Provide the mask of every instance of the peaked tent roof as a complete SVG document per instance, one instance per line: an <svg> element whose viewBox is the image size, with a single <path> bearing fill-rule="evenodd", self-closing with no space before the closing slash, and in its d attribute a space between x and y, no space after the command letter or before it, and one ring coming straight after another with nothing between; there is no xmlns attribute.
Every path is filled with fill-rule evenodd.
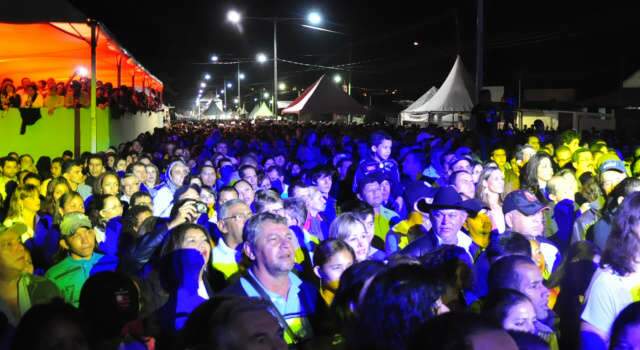
<svg viewBox="0 0 640 350"><path fill-rule="evenodd" d="M206 111L202 113L203 115L208 116L219 116L224 114L216 104L214 99L212 101Z"/></svg>
<svg viewBox="0 0 640 350"><path fill-rule="evenodd" d="M281 112L284 114L328 114L332 113L349 114L364 114L365 110L360 104L347 94L334 83L327 79L325 79L326 75L323 75L313 84L303 91L305 92L297 98L286 108Z"/></svg>
<svg viewBox="0 0 640 350"><path fill-rule="evenodd" d="M416 100L411 104L404 110L402 112L406 113L410 113L412 112L417 108L421 106L431 99L436 93L439 90L434 86L432 86L428 91Z"/></svg>
<svg viewBox="0 0 640 350"><path fill-rule="evenodd" d="M18 81L25 76L34 80L46 79L50 77L65 82L80 66L90 70L91 64L91 28L87 21L88 17L64 0L31 0L24 2L0 1L0 35L3 39L0 43L0 51L2 55L0 62L0 74ZM121 84L131 85L132 77L135 77L135 85L141 88L143 80L146 87L162 88L162 82L150 73L125 49L117 41L104 25L98 23L97 32L97 74L96 79L116 85L118 77L118 65L120 65Z"/></svg>
<svg viewBox="0 0 640 350"><path fill-rule="evenodd" d="M447 77L440 88L432 98L423 105L415 109L412 113L443 112L461 112L470 111L474 105L472 90L473 92L473 84L468 74L465 70L459 55L458 55L454 64Z"/></svg>
<svg viewBox="0 0 640 350"><path fill-rule="evenodd" d="M258 105L255 106L251 112L248 117L249 119L264 118L272 117L273 115L272 111L268 108L265 102L264 101Z"/></svg>

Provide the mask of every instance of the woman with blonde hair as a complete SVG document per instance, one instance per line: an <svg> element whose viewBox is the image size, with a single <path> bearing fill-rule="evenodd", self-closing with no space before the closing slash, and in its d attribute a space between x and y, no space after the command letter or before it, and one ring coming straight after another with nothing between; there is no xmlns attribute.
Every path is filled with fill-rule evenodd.
<svg viewBox="0 0 640 350"><path fill-rule="evenodd" d="M41 204L39 187L33 185L27 184L16 189L11 198L7 216L3 223L5 227L10 227L16 224L20 223L26 226L26 231L20 235L20 240L30 252L32 257L34 267L39 274L52 265L54 256L58 249L58 238L57 231L53 229L52 217L40 215Z"/></svg>
<svg viewBox="0 0 640 350"><path fill-rule="evenodd" d="M501 170L496 166L486 166L482 172L479 179L476 190L476 198L489 208L487 214L491 220L492 224L492 229L500 233L505 232L506 228L504 216L502 209L502 205L505 194L505 177Z"/></svg>
<svg viewBox="0 0 640 350"><path fill-rule="evenodd" d="M353 213L348 212L340 215L333 221L329 229L329 238L342 240L352 248L355 254L356 261L359 262L366 260L382 260L385 258L385 254L381 251L371 246L371 243L373 236L367 234L365 224L356 217Z"/></svg>

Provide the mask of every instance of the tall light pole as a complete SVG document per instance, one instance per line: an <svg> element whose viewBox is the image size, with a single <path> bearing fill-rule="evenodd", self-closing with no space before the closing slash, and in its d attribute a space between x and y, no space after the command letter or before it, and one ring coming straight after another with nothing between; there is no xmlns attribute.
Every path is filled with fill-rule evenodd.
<svg viewBox="0 0 640 350"><path fill-rule="evenodd" d="M217 55L212 55L211 60L212 64L221 65L229 65L233 64L237 66L236 79L238 87L237 88L237 94L238 104L240 105L242 104L241 85L241 80L245 80L245 74L241 72L240 67L242 63L248 63L258 61L256 62L262 63L266 62L266 56L263 54L258 54L255 59L241 58L235 58L230 61L224 60L220 60L220 57ZM225 79L224 84L228 83Z"/></svg>
<svg viewBox="0 0 640 350"><path fill-rule="evenodd" d="M277 105L278 99L278 70L277 66L278 62L277 45L277 23L280 21L307 21L313 25L321 24L322 18L318 12L313 11L305 18L291 18L269 17L244 17L248 19L265 20L271 21L273 24L273 69L274 73L273 82L273 110L274 116L277 116L278 109ZM232 10L227 13L227 20L232 23L237 25L242 20L242 16L238 11Z"/></svg>
<svg viewBox="0 0 640 350"><path fill-rule="evenodd" d="M273 114L275 118L277 118L278 112L277 104L278 100L278 89L277 66L277 19L273 18L273 42L274 50L273 48L274 69L273 98Z"/></svg>
<svg viewBox="0 0 640 350"><path fill-rule="evenodd" d="M483 86L484 72L484 0L477 0L476 27L476 87L475 96L477 102L479 98L479 93Z"/></svg>

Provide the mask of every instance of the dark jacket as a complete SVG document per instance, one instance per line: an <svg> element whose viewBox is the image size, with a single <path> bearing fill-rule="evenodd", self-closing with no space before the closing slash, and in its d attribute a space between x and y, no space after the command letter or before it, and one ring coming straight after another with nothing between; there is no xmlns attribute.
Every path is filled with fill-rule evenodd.
<svg viewBox="0 0 640 350"><path fill-rule="evenodd" d="M120 244L120 250L121 260L119 269L130 275L143 275L143 267L148 264L152 257L159 249L170 231L168 228L168 220L162 218L150 217L142 224L138 232L138 237L134 238L129 234L123 234Z"/></svg>
<svg viewBox="0 0 640 350"><path fill-rule="evenodd" d="M400 251L399 254L411 256L417 258L419 258L433 251L439 246L437 238L432 229L423 236L418 238L412 242L408 244L405 248Z"/></svg>
<svg viewBox="0 0 640 350"><path fill-rule="evenodd" d="M436 249L440 246L438 239L433 229L427 233L423 236L415 240L409 244L403 249L398 253L404 255L408 255L416 258L420 258L426 254L430 253ZM469 252L473 259L479 252L480 248L473 242L469 248Z"/></svg>
<svg viewBox="0 0 640 350"><path fill-rule="evenodd" d="M604 251L612 226L612 224L615 213L610 212L605 210L602 216L592 227L592 238L589 234L586 238L592 240L595 245L599 247L601 251Z"/></svg>
<svg viewBox="0 0 640 350"><path fill-rule="evenodd" d="M557 226L557 231L551 239L562 252L565 252L568 248L570 244L573 227L576 220L580 215L580 212L573 201L569 199L566 199L559 202L554 206L553 213L553 218Z"/></svg>
<svg viewBox="0 0 640 350"><path fill-rule="evenodd" d="M592 208L587 211L583 213L575 220L572 230L571 240L571 244L579 241L586 240L589 232L595 223L601 218L600 212Z"/></svg>
<svg viewBox="0 0 640 350"><path fill-rule="evenodd" d="M53 224L53 220L51 216L46 214L38 217L37 218L33 237L24 242L32 257L32 261L34 266L34 274L41 275L54 264L54 258L59 249L60 232Z"/></svg>

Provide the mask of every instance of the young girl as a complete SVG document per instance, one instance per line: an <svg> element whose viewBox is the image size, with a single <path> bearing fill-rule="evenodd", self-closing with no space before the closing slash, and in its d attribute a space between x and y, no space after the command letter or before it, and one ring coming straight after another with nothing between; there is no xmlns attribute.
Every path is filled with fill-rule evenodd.
<svg viewBox="0 0 640 350"><path fill-rule="evenodd" d="M324 240L314 251L314 272L320 281L320 294L328 307L331 305L336 292L339 286L340 278L343 272L355 262L355 254L352 248L348 244L343 241L334 239Z"/></svg>

